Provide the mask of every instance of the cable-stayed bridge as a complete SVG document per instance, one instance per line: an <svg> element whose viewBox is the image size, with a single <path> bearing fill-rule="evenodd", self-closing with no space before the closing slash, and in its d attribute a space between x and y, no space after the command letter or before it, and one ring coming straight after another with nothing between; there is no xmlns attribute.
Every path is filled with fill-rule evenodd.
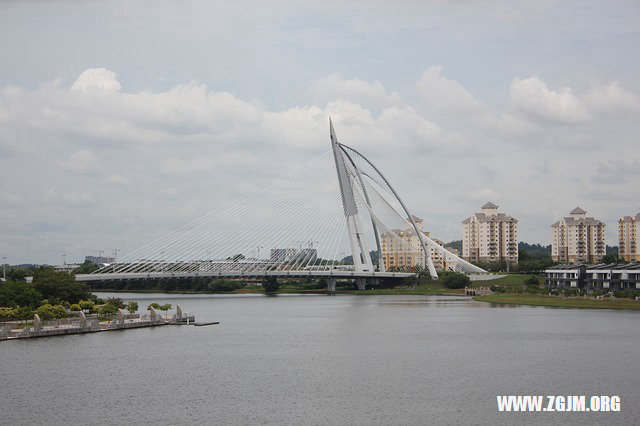
<svg viewBox="0 0 640 426"><path fill-rule="evenodd" d="M284 175L119 259L116 263L105 265L93 273L75 276L78 281L91 281L174 278L325 277L329 290L334 290L337 278L353 278L361 289L368 283L374 285L382 280L409 277L424 269L435 279L439 268L469 273L486 272L447 250L420 228L421 220L412 214L395 189L378 168L358 151L339 142L330 120L331 150Z"/></svg>

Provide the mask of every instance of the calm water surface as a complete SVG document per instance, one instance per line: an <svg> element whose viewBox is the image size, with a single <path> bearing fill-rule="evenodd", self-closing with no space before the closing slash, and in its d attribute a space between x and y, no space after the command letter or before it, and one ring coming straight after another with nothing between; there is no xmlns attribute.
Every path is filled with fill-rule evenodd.
<svg viewBox="0 0 640 426"><path fill-rule="evenodd" d="M189 296L121 293L116 296L138 301L143 308L153 301L178 304L201 319L221 321L220 325L204 327L163 327L0 343L2 383L0 390L0 424L272 424L446 424L581 423L640 424L640 312L494 306L464 298L409 296ZM495 395L539 395L619 395L622 401L620 413L498 413Z"/></svg>

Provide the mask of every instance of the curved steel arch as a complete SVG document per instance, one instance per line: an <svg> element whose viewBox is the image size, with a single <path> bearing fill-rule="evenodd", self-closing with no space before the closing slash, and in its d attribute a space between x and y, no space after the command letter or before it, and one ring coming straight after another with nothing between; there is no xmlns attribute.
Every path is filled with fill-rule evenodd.
<svg viewBox="0 0 640 426"><path fill-rule="evenodd" d="M353 148L338 142L338 144L342 151L350 158L349 154L346 151L347 149L352 151L369 164L383 180L389 188L396 199L399 202L411 223L415 233L419 240L424 251L428 269L431 277L437 280L438 276L425 241L424 235L419 230L413 218L413 214L408 209L394 188L378 168L361 153Z"/></svg>

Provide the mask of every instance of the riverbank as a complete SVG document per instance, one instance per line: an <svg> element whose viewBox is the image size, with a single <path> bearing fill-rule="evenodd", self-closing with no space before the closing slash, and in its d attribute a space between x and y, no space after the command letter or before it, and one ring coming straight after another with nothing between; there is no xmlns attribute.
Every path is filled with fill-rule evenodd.
<svg viewBox="0 0 640 426"><path fill-rule="evenodd" d="M598 299L587 297L568 297L526 294L504 293L477 296L473 297L474 300L484 302L502 304L540 306L569 308L612 309L640 310L640 301L625 299Z"/></svg>

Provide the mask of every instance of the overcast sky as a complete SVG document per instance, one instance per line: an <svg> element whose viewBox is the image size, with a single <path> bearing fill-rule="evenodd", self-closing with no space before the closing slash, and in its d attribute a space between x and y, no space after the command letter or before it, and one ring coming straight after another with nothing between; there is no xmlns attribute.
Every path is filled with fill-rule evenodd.
<svg viewBox="0 0 640 426"><path fill-rule="evenodd" d="M607 224L607 243L617 246L617 218L640 211L640 3L636 1L500 1L308 2L100 1L51 1L5 1L0 3L0 255L7 254L7 263L59 263L63 252L69 262L115 248L127 253L329 149L328 116L332 116L340 140L365 154L382 169L434 237L447 241L461 238L461 221L490 200L518 219L521 241L550 244L552 223L578 205Z"/></svg>

